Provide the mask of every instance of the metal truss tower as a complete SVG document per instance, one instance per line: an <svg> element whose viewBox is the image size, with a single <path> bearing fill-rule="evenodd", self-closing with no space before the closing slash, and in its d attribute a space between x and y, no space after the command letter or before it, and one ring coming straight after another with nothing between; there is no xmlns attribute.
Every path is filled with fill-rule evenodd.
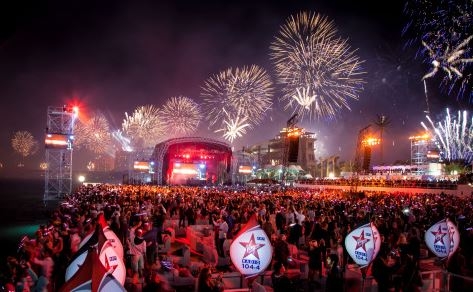
<svg viewBox="0 0 473 292"><path fill-rule="evenodd" d="M435 160L429 159L430 153L433 149L435 153L435 148L431 137L427 134L419 136L415 136L409 137L411 144L411 165L418 166L413 172L417 174L421 175L425 173L425 169L422 168L422 166L426 166L429 162L433 162Z"/></svg>
<svg viewBox="0 0 473 292"><path fill-rule="evenodd" d="M77 116L77 109L68 106L58 107L49 106L47 113L47 123L45 143L46 152L45 157L47 165L45 172L45 190L43 200L46 201L61 198L63 195L70 194L72 190L72 155L73 147L72 147L74 123Z"/></svg>

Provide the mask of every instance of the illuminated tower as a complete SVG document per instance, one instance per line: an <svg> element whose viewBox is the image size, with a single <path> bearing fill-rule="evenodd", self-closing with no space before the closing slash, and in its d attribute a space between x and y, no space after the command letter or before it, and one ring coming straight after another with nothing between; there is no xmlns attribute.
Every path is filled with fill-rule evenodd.
<svg viewBox="0 0 473 292"><path fill-rule="evenodd" d="M424 169L427 169L427 165L430 163L438 163L440 158L438 149L433 142L432 137L427 133L421 135L408 137L411 143L411 165L417 166L416 174L424 174Z"/></svg>
<svg viewBox="0 0 473 292"><path fill-rule="evenodd" d="M45 172L45 184L44 201L59 198L66 194L70 194L72 190L72 167L73 133L74 123L78 113L78 108L66 106L60 107L55 107L49 106L47 114L47 124L45 140L45 146L46 152L45 157L47 165Z"/></svg>
<svg viewBox="0 0 473 292"><path fill-rule="evenodd" d="M298 154L299 146L299 140L302 129L295 126L298 121L297 112L287 122L287 127L283 130L284 136L284 140L283 165L285 167L287 167L289 163L297 163Z"/></svg>
<svg viewBox="0 0 473 292"><path fill-rule="evenodd" d="M369 172L370 168L372 147L373 146L380 144L380 139L373 137L371 130L371 125L368 125L359 131L357 146L355 158L355 172L365 174Z"/></svg>

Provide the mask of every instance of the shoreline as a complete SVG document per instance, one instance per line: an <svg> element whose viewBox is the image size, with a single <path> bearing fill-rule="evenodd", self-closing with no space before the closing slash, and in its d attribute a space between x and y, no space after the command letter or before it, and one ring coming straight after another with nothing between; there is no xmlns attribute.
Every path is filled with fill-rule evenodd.
<svg viewBox="0 0 473 292"><path fill-rule="evenodd" d="M57 201L52 201L45 204L43 200L44 184L44 178L25 175L25 177L8 177L2 176L0 179L0 239L3 243L3 247L0 252L0 259L5 263L6 257L16 255L18 245L21 239L25 235L33 237L40 225L46 224L52 211L56 209L58 205Z"/></svg>

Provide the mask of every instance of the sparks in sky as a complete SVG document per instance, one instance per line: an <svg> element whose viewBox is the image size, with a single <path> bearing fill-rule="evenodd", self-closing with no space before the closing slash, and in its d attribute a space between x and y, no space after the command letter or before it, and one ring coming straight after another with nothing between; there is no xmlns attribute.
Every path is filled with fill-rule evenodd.
<svg viewBox="0 0 473 292"><path fill-rule="evenodd" d="M290 108L302 118L307 114L310 119L326 117L331 119L336 117L343 108L350 109L349 100L358 100L364 83L361 65L363 63L350 47L347 40L337 36L337 31L333 22L321 15L308 12L304 12L289 17L276 36L270 47L270 57L274 64L278 83L282 85L283 94L280 101L286 102L285 110ZM301 105L301 93L305 91L307 95Z"/></svg>
<svg viewBox="0 0 473 292"><path fill-rule="evenodd" d="M187 97L181 96L176 97L172 97L167 101L163 107L162 112L162 119L165 124L166 130L167 133L178 136L191 134L195 132L200 122L201 118L201 114L199 106L196 102L191 99Z"/></svg>
<svg viewBox="0 0 473 292"><path fill-rule="evenodd" d="M119 149L123 150L124 151L129 152L133 151L133 149L131 145L131 140L123 135L122 131L120 130L116 130L111 133L112 134L112 138L119 144Z"/></svg>
<svg viewBox="0 0 473 292"><path fill-rule="evenodd" d="M439 0L435 1L425 0L408 0L405 5L404 12L408 19L402 33L407 40L406 47L418 47L417 57L422 58L422 62L430 66L429 71L424 75L423 79L431 78L440 71L446 73L440 79L439 87L445 94L454 95L458 99L466 95L473 99L473 93L471 84L472 72L472 54L470 42L472 38L473 20L473 0Z"/></svg>
<svg viewBox="0 0 473 292"><path fill-rule="evenodd" d="M223 132L223 138L231 142L232 143L236 138L241 137L246 133L247 128L251 128L251 124L247 123L247 117L237 114L234 118L228 113L224 109L224 114L226 115L226 119L223 122L223 127L215 131L215 133Z"/></svg>
<svg viewBox="0 0 473 292"><path fill-rule="evenodd" d="M403 48L400 44L395 46L389 43L382 43L377 47L375 59L371 62L372 66L368 68L369 72L367 74L367 88L369 87L372 94L382 94L390 99L394 99L408 94L409 86L408 84L410 80L421 77L417 71L418 62L415 62L415 50Z"/></svg>
<svg viewBox="0 0 473 292"><path fill-rule="evenodd" d="M32 134L28 131L19 131L15 132L11 140L11 145L14 151L20 155L21 155L23 159L35 153L38 149L38 143L34 138ZM22 163L18 164L22 166Z"/></svg>
<svg viewBox="0 0 473 292"><path fill-rule="evenodd" d="M435 1L427 0L406 0L404 7L404 14L406 17L406 23L401 33L406 39L405 47L410 46L419 47L422 41L428 43L436 50L453 41L457 42L462 39L465 39L469 33L473 19L473 2L470 0L439 0Z"/></svg>
<svg viewBox="0 0 473 292"><path fill-rule="evenodd" d="M453 78L462 78L463 76L462 69L469 63L473 62L473 58L466 57L470 55L469 43L473 38L473 34L463 41L451 51L449 45L444 52L438 52L434 50L426 43L422 41L423 46L425 47L432 61L432 68L430 72L423 76L423 80L434 76L440 69L444 71L447 75L450 80Z"/></svg>
<svg viewBox="0 0 473 292"><path fill-rule="evenodd" d="M202 89L201 97L204 99L204 108L211 126L215 125L219 126L223 125L227 114L234 116L245 117L253 126L258 124L264 119L266 112L272 108L273 88L272 82L266 71L258 66L253 65L249 67L237 68L230 68L220 72L219 74L212 76L206 80Z"/></svg>
<svg viewBox="0 0 473 292"><path fill-rule="evenodd" d="M316 102L316 95L314 95L310 94L310 88L302 88L301 91L298 87L296 90L296 94L292 95L293 100L297 102L304 110L310 110L310 105L311 107L312 103ZM292 99L290 102L291 106L292 104Z"/></svg>
<svg viewBox="0 0 473 292"><path fill-rule="evenodd" d="M136 108L132 115L125 114L125 118L122 124L122 130L125 135L131 138L132 144L135 148L144 147L154 147L159 142L164 139L165 130L165 126L161 116L161 111L156 107L152 105L144 105Z"/></svg>
<svg viewBox="0 0 473 292"><path fill-rule="evenodd" d="M75 123L74 134L74 145L78 147L78 148L83 147L91 151L96 154L100 154L109 153L112 155L113 151L111 151L112 145L112 141L111 137L110 128L108 121L103 114L95 113L88 121Z"/></svg>

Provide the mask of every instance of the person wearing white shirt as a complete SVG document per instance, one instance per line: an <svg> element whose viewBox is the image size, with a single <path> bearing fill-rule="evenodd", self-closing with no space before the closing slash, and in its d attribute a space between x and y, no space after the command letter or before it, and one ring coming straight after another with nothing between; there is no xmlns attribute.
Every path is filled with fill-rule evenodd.
<svg viewBox="0 0 473 292"><path fill-rule="evenodd" d="M143 229L137 229L134 236L130 235L130 239L128 243L129 247L129 252L132 257L131 264L133 273L137 273L141 279L143 276L144 265L146 256L146 242L143 238Z"/></svg>
<svg viewBox="0 0 473 292"><path fill-rule="evenodd" d="M36 286L36 291L44 291L42 292L52 291L53 285L51 279L53 272L54 266L54 262L52 258L52 251L46 247L42 249L40 258L34 257L32 262L40 266L40 271L38 280Z"/></svg>
<svg viewBox="0 0 473 292"><path fill-rule="evenodd" d="M213 224L219 228L218 231L218 237L217 250L219 257L225 257L223 246L225 239L226 241L226 236L229 228L227 223L224 217L222 215L217 221L213 220Z"/></svg>

